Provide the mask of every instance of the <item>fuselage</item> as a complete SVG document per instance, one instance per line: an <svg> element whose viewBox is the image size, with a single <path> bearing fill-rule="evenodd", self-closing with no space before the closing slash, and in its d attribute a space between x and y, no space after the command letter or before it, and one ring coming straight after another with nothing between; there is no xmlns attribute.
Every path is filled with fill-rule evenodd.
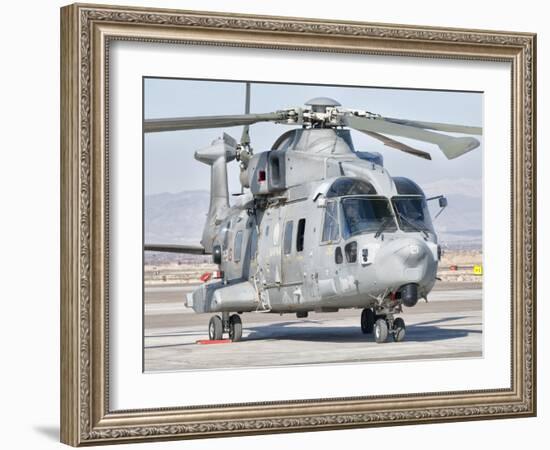
<svg viewBox="0 0 550 450"><path fill-rule="evenodd" d="M268 311L277 313L315 311L335 311L341 308L394 308L400 301L400 292L404 286L415 286L418 298L427 297L435 282L439 255L437 240L422 190L411 180L391 177L378 155L355 153L346 130L301 130L282 138L271 152L257 155L249 166L247 175L250 192L240 197L238 204L228 209L223 218L210 218L215 227L210 245L215 251L223 278L203 285L188 299L195 312L228 311ZM274 170L269 164L276 164L278 180L270 180Z"/></svg>

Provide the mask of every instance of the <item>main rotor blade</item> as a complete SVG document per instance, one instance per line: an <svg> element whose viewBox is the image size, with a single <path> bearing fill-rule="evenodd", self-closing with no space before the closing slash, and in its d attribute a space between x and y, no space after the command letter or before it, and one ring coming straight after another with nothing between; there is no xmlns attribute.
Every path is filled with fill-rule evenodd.
<svg viewBox="0 0 550 450"><path fill-rule="evenodd" d="M250 110L250 83L248 82L246 83L245 100L245 114L249 116ZM245 125L242 133L241 140L241 145L245 145L250 144L249 127L249 125Z"/></svg>
<svg viewBox="0 0 550 450"><path fill-rule="evenodd" d="M404 125L425 129L429 129L439 131L457 133L465 134L482 135L482 128L480 127L459 125L453 124L432 122L412 121L414 120L392 118L384 117L384 120L394 123Z"/></svg>
<svg viewBox="0 0 550 450"><path fill-rule="evenodd" d="M274 112L276 113L253 114L215 116L184 117L180 118L150 119L144 120L143 129L145 133L184 130L194 129L227 127L243 125L248 125L259 122L266 121L274 121L283 120L285 115L284 112Z"/></svg>
<svg viewBox="0 0 550 450"><path fill-rule="evenodd" d="M401 142L396 141L386 136L370 131L360 130L362 132L373 138L378 140L384 143L385 145L402 151L428 160L432 159L430 154L426 152L416 149L405 144Z"/></svg>
<svg viewBox="0 0 550 450"><path fill-rule="evenodd" d="M205 255L206 253L204 247L197 245L183 245L161 244L144 244L144 250L147 251L163 252L172 253L177 253L192 254Z"/></svg>
<svg viewBox="0 0 550 450"><path fill-rule="evenodd" d="M366 131L403 137L426 142L438 145L441 150L448 159L453 159L478 147L480 144L478 140L470 137L452 137L418 128L399 124L387 121L383 118L370 118L351 115L346 115L342 117L342 122L346 125L354 129L361 131Z"/></svg>

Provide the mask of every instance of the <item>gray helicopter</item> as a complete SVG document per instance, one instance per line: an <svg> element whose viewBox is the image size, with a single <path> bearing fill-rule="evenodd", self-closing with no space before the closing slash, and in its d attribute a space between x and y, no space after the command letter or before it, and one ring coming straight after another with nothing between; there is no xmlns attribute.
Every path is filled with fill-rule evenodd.
<svg viewBox="0 0 550 450"><path fill-rule="evenodd" d="M240 143L226 133L207 147L195 152L195 159L211 167L210 203L200 246L146 244L144 250L196 254L210 254L220 270L186 297L186 305L198 313L213 313L208 326L210 340L219 340L227 333L231 340L238 341L242 338L242 323L240 315L244 312L293 313L299 318L306 318L309 312L336 312L342 308L362 308L360 322L362 333L373 334L377 343L386 342L391 335L396 342L405 338L405 321L397 315L428 296L435 283L441 251L427 205L429 200L438 200L441 211L448 205L443 195L427 199L420 187L410 179L392 176L384 166L382 154L374 152L355 151L349 129L358 130L390 147L426 159L431 159L430 154L388 137L388 135L412 139L437 145L448 159L456 158L478 147L480 141L471 137L454 137L439 132L481 135L483 130L478 127L390 118L364 111L346 109L331 98L316 98L307 102L303 108L290 108L266 114L249 114L250 88L247 84L245 114L239 115L175 118L144 120L144 133L205 128L216 128L245 125ZM248 127L258 121L299 126L282 133L269 151L253 154ZM227 162L238 160L243 192L230 207L227 177Z"/></svg>

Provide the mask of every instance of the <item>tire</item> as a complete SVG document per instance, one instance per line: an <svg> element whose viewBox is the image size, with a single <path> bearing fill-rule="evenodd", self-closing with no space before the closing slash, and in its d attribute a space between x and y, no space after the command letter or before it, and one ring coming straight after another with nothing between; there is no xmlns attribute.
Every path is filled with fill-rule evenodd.
<svg viewBox="0 0 550 450"><path fill-rule="evenodd" d="M393 322L393 331L394 329L393 337L395 342L399 342L403 341L406 333L406 328L404 320L401 318L396 318Z"/></svg>
<svg viewBox="0 0 550 450"><path fill-rule="evenodd" d="M376 343L383 343L387 341L388 335L388 326L386 320L383 319L379 319L375 322L374 327L374 336Z"/></svg>
<svg viewBox="0 0 550 450"><path fill-rule="evenodd" d="M223 326L222 319L218 316L212 316L209 322L209 339L212 340L221 340L223 337Z"/></svg>
<svg viewBox="0 0 550 450"><path fill-rule="evenodd" d="M361 319L361 330L363 334L372 334L373 332L375 320L375 315L372 309L370 308L366 308L362 310Z"/></svg>
<svg viewBox="0 0 550 450"><path fill-rule="evenodd" d="M242 336L242 322L240 316L237 314L233 314L229 319L229 337L233 342L237 342L241 340Z"/></svg>

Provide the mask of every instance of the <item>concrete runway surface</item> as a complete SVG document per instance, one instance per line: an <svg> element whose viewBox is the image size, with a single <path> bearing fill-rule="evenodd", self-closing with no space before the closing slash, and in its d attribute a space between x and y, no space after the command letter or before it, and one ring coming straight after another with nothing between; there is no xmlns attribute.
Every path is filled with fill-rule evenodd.
<svg viewBox="0 0 550 450"><path fill-rule="evenodd" d="M428 304L422 300L413 308L404 308L402 316L407 325L405 341L397 343L390 338L386 344L376 344L372 335L362 335L360 328L360 309L341 310L336 313L310 313L308 318L298 319L294 314L245 313L241 315L243 323L243 340L235 343L204 345L195 343L200 339L208 339L208 324L211 314L196 314L183 304L186 292L192 290L194 286L151 287L145 288L145 327L144 370L148 372L227 368L241 368L294 365L449 358L469 358L482 356L482 292L480 283L439 283L431 293Z"/></svg>

